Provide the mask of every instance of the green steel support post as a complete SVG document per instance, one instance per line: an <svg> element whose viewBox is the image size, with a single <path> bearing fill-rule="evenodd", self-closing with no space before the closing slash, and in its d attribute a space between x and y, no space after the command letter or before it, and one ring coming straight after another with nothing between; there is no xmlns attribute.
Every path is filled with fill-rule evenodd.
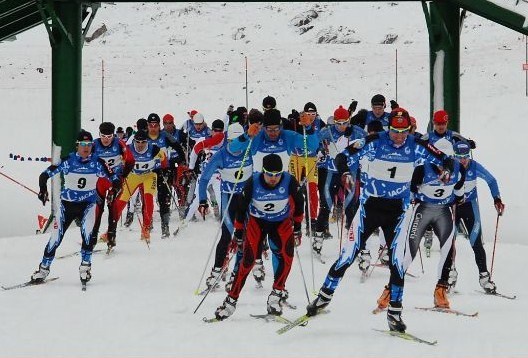
<svg viewBox="0 0 528 358"><path fill-rule="evenodd" d="M81 92L82 70L82 22L81 3L77 1L53 1L53 8L57 20L52 25L53 37L55 41L52 46L52 162L56 164L66 155L75 148L75 138L80 129L81 117ZM52 213L57 206L60 193L60 179L52 181Z"/></svg>
<svg viewBox="0 0 528 358"><path fill-rule="evenodd" d="M449 128L459 132L460 110L460 8L448 2L440 1L433 1L429 3L429 12L426 5L423 1L423 7L429 32L430 62L430 81L431 113L430 119L431 121L433 112L439 109L445 109L450 115ZM430 121L428 128L431 129L432 125Z"/></svg>

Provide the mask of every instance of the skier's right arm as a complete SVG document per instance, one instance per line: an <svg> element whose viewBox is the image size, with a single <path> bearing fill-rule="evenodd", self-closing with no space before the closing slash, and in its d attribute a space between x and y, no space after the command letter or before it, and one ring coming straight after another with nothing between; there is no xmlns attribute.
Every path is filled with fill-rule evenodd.
<svg viewBox="0 0 528 358"><path fill-rule="evenodd" d="M235 229L244 229L244 223L246 219L248 208L250 203L253 190L253 177L250 177L246 182L243 189L242 193L238 197L236 208L235 221Z"/></svg>

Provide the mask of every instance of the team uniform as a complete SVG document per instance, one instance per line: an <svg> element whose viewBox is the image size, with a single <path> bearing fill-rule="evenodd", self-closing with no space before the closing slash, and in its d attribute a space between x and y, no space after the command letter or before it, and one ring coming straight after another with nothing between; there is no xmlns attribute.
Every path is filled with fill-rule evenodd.
<svg viewBox="0 0 528 358"><path fill-rule="evenodd" d="M60 245L64 237L65 232L75 219L80 219L82 243L81 250L81 265L79 269L81 281L86 282L90 280L91 260L93 249L98 239L92 235L95 221L96 209L96 202L98 198L96 187L98 178L103 177L110 179L113 183L114 191L118 190L122 179L110 170L103 160L92 154L84 158L77 153L72 153L57 166L52 165L40 175L39 180L40 192L38 197L42 200L43 195L47 198L47 180L58 174L63 175L60 204L54 221L52 234L47 244L38 270L32 275L31 279L36 282L43 281L49 273L49 268L55 257L56 250ZM90 133L81 131L79 140L93 141Z"/></svg>
<svg viewBox="0 0 528 358"><path fill-rule="evenodd" d="M440 170L429 162L415 168L411 183L411 191L414 203L410 209L411 213L407 235L407 246L403 268L405 273L417 254L421 239L427 228L431 226L440 243L440 256L437 275L438 279L434 293L434 302L436 307L449 308L449 302L446 295L449 281L449 276L453 261L451 250L455 232L454 218L455 214L454 204L464 202L464 192L465 170L459 163L455 161L451 177L445 183L439 180ZM386 308L390 299L390 288L393 282L389 282L378 301L378 309Z"/></svg>
<svg viewBox="0 0 528 358"><path fill-rule="evenodd" d="M496 206L502 204L500 193L497 181L494 176L479 163L477 161L468 158L469 162L466 168L466 179L464 188L466 198L465 202L457 207L456 214L456 221L458 226L462 222L467 229L469 236L469 241L474 252L475 260L479 273L479 281L484 290L489 293L496 291L496 285L490 280L490 276L487 269L486 254L482 240L482 230L477 189L477 177L486 181Z"/></svg>
<svg viewBox="0 0 528 358"><path fill-rule="evenodd" d="M324 166L319 168L319 174L321 178L319 183L320 201L320 207L317 219L313 244L313 250L320 255L322 247L324 231L328 230L328 224L330 213L336 197L341 186L341 177L338 172L335 162L336 156L349 146L351 141L365 137L366 132L356 126L346 127L345 131L339 131L335 125L331 125L326 127L320 132L319 137L323 143L325 150L325 157ZM353 201L357 170L351 171L352 175L351 191L347 193L344 204L345 210L349 214L353 211L349 209L354 203Z"/></svg>
<svg viewBox="0 0 528 358"><path fill-rule="evenodd" d="M211 159L205 168L199 180L199 199L200 203L207 203L207 187L211 179L218 173L221 179L220 183L221 195L221 208L220 212L223 217L221 233L220 239L216 247L215 259L211 274L207 279L206 283L209 288L212 285L222 270L233 235L236 209L239 202L242 191L246 182L252 175L252 160L250 156L244 158L244 152L239 152L235 154L228 149L229 144L213 155ZM234 279L235 273L237 272L242 252L237 253L237 258L233 272L226 288L229 291Z"/></svg>
<svg viewBox="0 0 528 358"><path fill-rule="evenodd" d="M316 299L308 307L308 315L316 315L319 309L328 305L347 268L352 264L360 250L361 246L378 227L383 231L391 259L389 263L391 282L391 301L388 313L389 327L394 328L391 320L395 314L400 322L402 292L403 294L404 258L408 219L405 215L410 203L410 183L414 167L420 162L428 162L446 168L452 168L452 160L428 143L407 135L402 144L396 145L387 131L367 136L365 145L360 149L350 146L336 158L339 173L348 171L347 161L356 162L367 156L369 163L368 169L364 173L364 184L360 198L359 208L354 217L347 240L343 247L337 260L331 267ZM391 112L391 127L408 131L410 124L408 113L399 109Z"/></svg>
<svg viewBox="0 0 528 358"><path fill-rule="evenodd" d="M108 167L112 169L113 172L118 174L121 178L125 178L132 169L134 165L135 161L132 155L127 149L126 144L121 140L116 137L114 137L108 146L104 146L100 138L95 140L93 146L93 153L98 157L104 160ZM97 192L98 196L94 228L92 234L97 238L102 216L104 209L104 205L107 192L111 189L112 185L109 179L102 177L97 182ZM114 220L112 216L113 211L111 207L114 203L114 201L108 203L109 207L108 214L108 226ZM109 244L115 247L115 242Z"/></svg>
<svg viewBox="0 0 528 358"><path fill-rule="evenodd" d="M157 175L155 170L167 167L168 163L165 153L158 147L152 143L148 142L145 152L138 152L135 147L135 142L127 147L135 158L135 164L133 169L124 181L122 193L119 195L113 208L116 211L112 214L115 219L107 233L115 232L116 227L122 211L127 204L134 192L139 189L142 196L143 206L143 217L141 238L149 243L150 239L150 229L152 225L152 219L154 207L154 198L157 188ZM138 132L135 137L138 138Z"/></svg>
<svg viewBox="0 0 528 358"><path fill-rule="evenodd" d="M255 173L246 183L238 205L235 227L238 231L243 229L243 223L247 218L246 231L246 238L243 245L243 256L232 286L225 301L217 310L215 314L218 319L225 319L233 313L238 299L247 277L253 267L261 241L267 236L273 253L274 278L273 289L269 296L267 305L269 313L280 315L282 311L282 301L286 299L287 295L285 284L290 271L294 253L294 236L293 223L299 231L303 216L304 201L297 182L289 173L283 172L279 183L274 187L270 187L265 181L262 173Z"/></svg>

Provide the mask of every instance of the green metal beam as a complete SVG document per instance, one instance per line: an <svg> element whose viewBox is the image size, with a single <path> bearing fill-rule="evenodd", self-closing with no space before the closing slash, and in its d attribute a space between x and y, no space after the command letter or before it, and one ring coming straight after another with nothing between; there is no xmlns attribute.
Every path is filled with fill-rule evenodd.
<svg viewBox="0 0 528 358"><path fill-rule="evenodd" d="M444 1L460 7L487 19L500 24L525 35L528 35L528 27L523 27L527 24L525 16L489 1L485 0L444 0ZM510 3L510 7L514 4L511 0L507 2ZM436 1L437 3L441 3L440 1ZM519 6L527 6L522 4Z"/></svg>

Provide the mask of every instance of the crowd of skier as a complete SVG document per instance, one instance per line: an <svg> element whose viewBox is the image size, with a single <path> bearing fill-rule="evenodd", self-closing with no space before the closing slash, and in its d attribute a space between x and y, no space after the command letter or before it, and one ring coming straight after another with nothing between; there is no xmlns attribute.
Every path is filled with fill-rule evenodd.
<svg viewBox="0 0 528 358"><path fill-rule="evenodd" d="M152 113L125 130L109 122L100 123L98 139L84 129L77 135L76 150L44 171L39 178L39 199L45 205L49 198L46 181L58 174L62 177L62 188L51 235L38 268L30 278L36 284L45 282L65 232L74 221L79 222L82 238L80 278L84 288L91 277L92 252L99 239L107 243L109 255L118 242L118 223L123 213L125 227L132 224L137 206L141 205L141 215L136 215L141 227L141 239L150 244L156 201L161 221L161 238L166 239L199 218L205 218L212 210L220 225L213 266L205 282L207 291L219 289L221 278L226 279L227 296L215 312L215 320L223 320L233 315L246 280L250 273L259 284L266 278L262 257L270 250L272 255L273 285L267 301L267 314L280 316L288 302L287 281L297 247L302 241L304 224L314 257L320 259L325 239L332 238L328 223L337 221L341 252L330 268L317 296L307 307L307 316L316 316L328 306L345 272L356 259L365 279L374 263L366 241L375 233L381 238L376 262L388 266L390 277L377 302L377 312L386 310L389 330L405 332L406 326L402 318L403 296L406 271L418 252L423 236L426 253L429 257L434 235L438 238L440 253L437 282L433 294L435 308L450 309L448 294L457 281L454 244L457 232L467 235L474 252L481 287L487 293L496 294L496 284L491 280L483 244L476 182L479 177L488 183L498 216L503 215L504 208L496 178L471 156L476 142L448 129L449 114L441 109L434 112L430 131L423 134L417 132L416 120L393 100L388 111L384 95L377 94L371 98L370 109L357 110L358 101L352 101L347 108L340 106L324 122L313 102L306 103L301 111L292 110L285 119L277 108L276 99L268 95L262 102L262 110L229 106L226 114L208 125L202 113L193 110L188 112L189 118L178 129L173 115ZM170 230L172 208L177 209L178 225ZM106 230L101 229L101 219L106 206L108 215Z"/></svg>

